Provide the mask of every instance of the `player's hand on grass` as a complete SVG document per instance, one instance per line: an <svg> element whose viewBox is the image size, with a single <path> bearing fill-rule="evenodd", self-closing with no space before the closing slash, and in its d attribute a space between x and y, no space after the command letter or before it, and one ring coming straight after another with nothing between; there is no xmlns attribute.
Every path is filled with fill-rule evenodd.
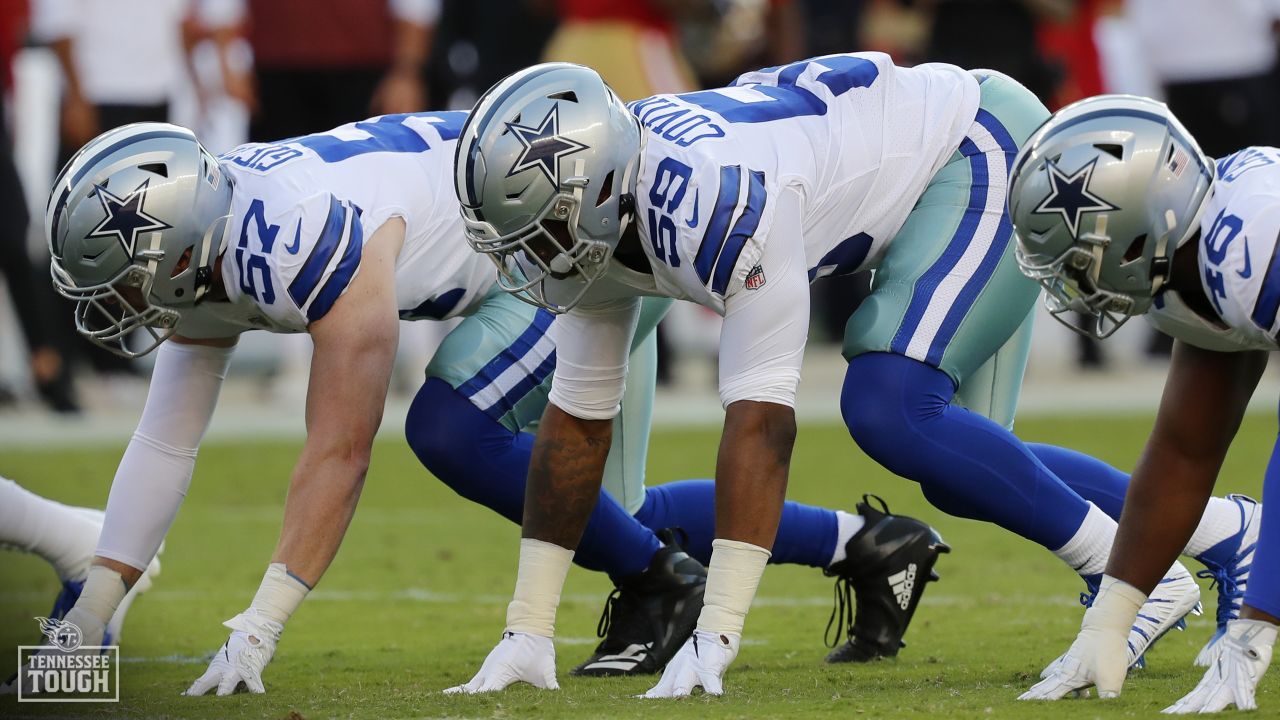
<svg viewBox="0 0 1280 720"><path fill-rule="evenodd" d="M1100 698L1117 697L1120 693L1128 668L1128 635L1137 612L1146 599L1145 595L1128 584L1105 576L1093 606L1086 611L1079 634L1066 653L1052 662L1042 675L1042 680L1020 696L1019 700L1055 700L1096 685Z"/></svg>
<svg viewBox="0 0 1280 720"><path fill-rule="evenodd" d="M1229 621L1225 635L1218 640L1218 655L1196 688L1162 712L1172 714L1208 713L1221 711L1233 705L1240 710L1256 709L1255 691L1259 681L1269 666L1278 627L1269 623L1252 620L1238 619Z"/></svg>
<svg viewBox="0 0 1280 720"><path fill-rule="evenodd" d="M268 619L249 609L224 623L232 632L226 642L215 654L206 672L192 684L184 694L191 696L203 695L215 689L218 696L225 696L246 690L254 694L266 692L262 677L263 670L272 658L283 628L281 624Z"/></svg>
<svg viewBox="0 0 1280 720"><path fill-rule="evenodd" d="M645 694L644 698L669 698L689 696L695 687L701 687L708 695L723 695L723 677L728 667L736 657L740 641L739 637L697 630L686 642L668 664L658 683Z"/></svg>
<svg viewBox="0 0 1280 720"><path fill-rule="evenodd" d="M519 632L505 632L499 643L488 655L477 674L468 683L443 690L444 694L471 694L500 691L517 682L525 682L542 689L559 690L555 672L555 655L554 644L551 638Z"/></svg>

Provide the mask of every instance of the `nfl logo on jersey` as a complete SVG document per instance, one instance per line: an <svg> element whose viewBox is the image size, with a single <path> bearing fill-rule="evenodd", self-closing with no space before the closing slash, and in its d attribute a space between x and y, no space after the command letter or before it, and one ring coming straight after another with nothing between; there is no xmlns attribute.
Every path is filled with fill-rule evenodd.
<svg viewBox="0 0 1280 720"><path fill-rule="evenodd" d="M755 265L748 274L745 280L745 288L749 290L755 290L765 285L766 279L761 265Z"/></svg>

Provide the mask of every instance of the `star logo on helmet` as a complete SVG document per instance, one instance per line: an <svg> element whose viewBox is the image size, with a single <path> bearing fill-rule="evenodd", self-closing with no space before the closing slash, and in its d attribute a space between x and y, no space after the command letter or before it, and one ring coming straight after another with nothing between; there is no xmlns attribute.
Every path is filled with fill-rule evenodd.
<svg viewBox="0 0 1280 720"><path fill-rule="evenodd" d="M1068 177L1052 160L1046 163L1050 181L1051 191L1032 212L1038 214L1060 214L1073 237L1077 236L1081 216L1087 212L1097 212L1121 209L1089 191L1089 182L1098 158L1095 158Z"/></svg>
<svg viewBox="0 0 1280 720"><path fill-rule="evenodd" d="M173 226L145 213L143 206L149 180L144 180L139 186L122 198L112 193L103 185L95 185L95 192L104 210L105 218L86 237L116 237L124 250L131 258L134 254L138 233L168 229Z"/></svg>
<svg viewBox="0 0 1280 720"><path fill-rule="evenodd" d="M552 108L537 127L530 127L511 122L505 123L508 130L512 132L523 146L521 154L507 174L510 177L529 168L537 168L555 187L559 188L558 171L558 164L561 158L570 154L588 149L589 146L561 136L558 127L558 102Z"/></svg>

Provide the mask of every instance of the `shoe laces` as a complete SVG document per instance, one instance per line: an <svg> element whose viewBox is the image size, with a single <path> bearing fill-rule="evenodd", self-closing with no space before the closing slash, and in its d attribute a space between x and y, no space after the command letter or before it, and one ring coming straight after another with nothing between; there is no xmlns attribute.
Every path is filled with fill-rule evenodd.
<svg viewBox="0 0 1280 720"><path fill-rule="evenodd" d="M834 586L834 606L824 633L824 644L829 648L834 648L846 637L853 640L855 606L853 596L853 583L849 577L838 576Z"/></svg>
<svg viewBox="0 0 1280 720"><path fill-rule="evenodd" d="M612 625L612 618L615 604L622 591L615 587L608 596L601 616L597 625L597 637L602 638L606 637Z"/></svg>
<svg viewBox="0 0 1280 720"><path fill-rule="evenodd" d="M1223 627L1228 621L1238 618L1244 594L1244 586L1251 568L1251 556L1257 543L1242 548L1223 565L1206 563L1207 567L1195 573L1197 577L1210 579L1210 589L1216 588L1218 593L1218 603L1216 611L1216 622L1219 627Z"/></svg>

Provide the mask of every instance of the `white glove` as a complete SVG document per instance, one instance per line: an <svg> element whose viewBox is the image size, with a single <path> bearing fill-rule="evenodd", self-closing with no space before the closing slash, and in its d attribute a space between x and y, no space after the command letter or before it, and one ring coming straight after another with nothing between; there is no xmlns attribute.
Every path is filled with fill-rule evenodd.
<svg viewBox="0 0 1280 720"><path fill-rule="evenodd" d="M559 690L555 672L555 650L552 638L520 632L504 632L502 639L486 658L477 674L468 683L443 690L445 694L471 694L500 691L517 682L523 681L541 689Z"/></svg>
<svg viewBox="0 0 1280 720"><path fill-rule="evenodd" d="M1265 622L1238 619L1228 622L1225 635L1216 642L1219 654L1196 688L1173 705L1162 711L1170 714L1209 713L1221 711L1234 704L1238 710L1256 710L1255 690L1259 681L1269 666L1277 633L1277 626Z"/></svg>
<svg viewBox="0 0 1280 720"><path fill-rule="evenodd" d="M646 698L669 698L689 696L695 688L701 686L708 695L723 695L723 677L728 667L737 656L741 638L737 635L721 634L696 630L667 665L658 683L642 696Z"/></svg>
<svg viewBox="0 0 1280 720"><path fill-rule="evenodd" d="M249 692L257 694L265 693L265 688L261 677L264 669L271 660L283 629L282 625L261 615L251 608L224 623L232 632L226 642L216 653L205 673L192 684L183 695L200 696L216 688L216 695L225 696L239 692L242 685Z"/></svg>
<svg viewBox="0 0 1280 720"><path fill-rule="evenodd" d="M1042 675L1044 679L1019 696L1019 700L1057 700L1069 694L1079 695L1081 691L1096 685L1099 697L1110 698L1119 696L1127 671L1128 661L1128 635L1138 610L1146 600L1145 595L1128 584L1105 576L1094 605L1085 612L1080 633L1066 653L1052 662Z"/></svg>

